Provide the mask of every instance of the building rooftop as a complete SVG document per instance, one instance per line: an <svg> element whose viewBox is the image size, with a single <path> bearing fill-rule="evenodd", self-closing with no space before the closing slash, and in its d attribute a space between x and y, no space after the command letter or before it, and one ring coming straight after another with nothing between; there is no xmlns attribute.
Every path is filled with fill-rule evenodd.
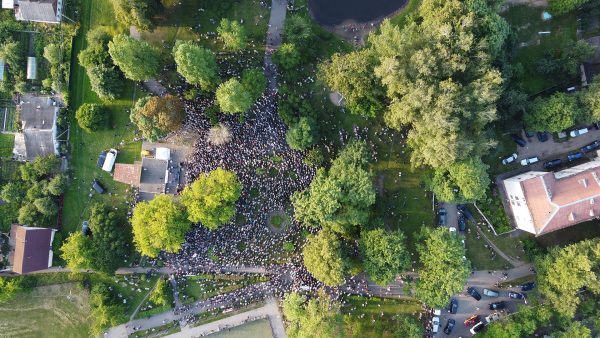
<svg viewBox="0 0 600 338"><path fill-rule="evenodd" d="M60 22L62 9L62 1L54 0L19 0L15 8L15 16L16 20L51 23L56 23Z"/></svg>
<svg viewBox="0 0 600 338"><path fill-rule="evenodd" d="M140 162L132 164L127 164L117 163L115 164L113 176L114 180L123 183L133 186L139 187L140 183L141 173L142 167Z"/></svg>
<svg viewBox="0 0 600 338"><path fill-rule="evenodd" d="M140 185L140 192L159 194L165 192L167 170L168 168L168 161L145 157L142 159Z"/></svg>
<svg viewBox="0 0 600 338"><path fill-rule="evenodd" d="M55 230L47 228L26 227L21 225L13 224L11 228L9 243L11 247L11 251L9 255L9 261L12 267L12 271L21 274L46 269L52 266L52 260L53 256L52 247L52 242Z"/></svg>
<svg viewBox="0 0 600 338"><path fill-rule="evenodd" d="M58 145L55 141L55 137L56 131L55 124L59 108L50 96L35 96L31 94L26 94L22 96L20 104L17 107L23 130L22 133L15 134L15 142L14 153L19 160L32 160L39 156L45 156L53 154L58 154Z"/></svg>

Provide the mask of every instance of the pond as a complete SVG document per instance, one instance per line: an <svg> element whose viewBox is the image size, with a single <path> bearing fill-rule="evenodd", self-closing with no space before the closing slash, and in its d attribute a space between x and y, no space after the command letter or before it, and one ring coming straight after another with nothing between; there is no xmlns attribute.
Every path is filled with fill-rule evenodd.
<svg viewBox="0 0 600 338"><path fill-rule="evenodd" d="M407 0L309 0L309 7L313 16L318 23L325 26L334 26L347 23L364 23L372 21L391 14L403 7Z"/></svg>

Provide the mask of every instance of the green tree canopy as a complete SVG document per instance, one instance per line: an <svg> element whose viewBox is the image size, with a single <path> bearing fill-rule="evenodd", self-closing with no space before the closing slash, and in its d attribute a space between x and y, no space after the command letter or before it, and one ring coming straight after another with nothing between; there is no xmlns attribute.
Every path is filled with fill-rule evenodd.
<svg viewBox="0 0 600 338"><path fill-rule="evenodd" d="M321 226L341 234L350 234L357 225L365 224L368 219L371 206L375 203L376 193L372 183L372 175L365 169L368 162L368 150L365 142L352 142L345 147L333 162L329 172L322 168L318 170L308 189L302 192L296 192L292 197L296 219L302 223L312 226Z"/></svg>
<svg viewBox="0 0 600 338"><path fill-rule="evenodd" d="M342 318L339 304L330 300L328 296L322 293L317 298L313 298L307 301L305 296L294 292L287 295L283 302L283 312L288 323L285 330L289 338L308 338L327 337L329 338L342 337Z"/></svg>
<svg viewBox="0 0 600 338"><path fill-rule="evenodd" d="M595 1L593 0L548 0L548 10L554 15L561 15L567 13L576 9L586 4Z"/></svg>
<svg viewBox="0 0 600 338"><path fill-rule="evenodd" d="M242 76L241 83L247 91L251 96L253 101L261 97L266 88L267 84L267 80L261 68L251 68L243 71Z"/></svg>
<svg viewBox="0 0 600 338"><path fill-rule="evenodd" d="M139 81L149 80L157 75L160 68L160 55L157 49L153 47L145 41L135 39L126 35L120 34L114 37L112 41L108 43L108 51L115 65L117 65L128 79Z"/></svg>
<svg viewBox="0 0 600 338"><path fill-rule="evenodd" d="M291 43L299 47L305 47L309 46L314 39L314 34L312 30L311 23L308 19L302 16L298 15L292 15L286 18L284 26L284 35L286 42Z"/></svg>
<svg viewBox="0 0 600 338"><path fill-rule="evenodd" d="M385 92L380 81L375 75L374 71L377 61L376 55L372 49L364 49L343 55L338 53L334 54L329 62L322 64L320 68L320 72L321 76L330 88L341 93L346 101L346 105L352 113L362 115L366 117L374 117L384 109L384 104Z"/></svg>
<svg viewBox="0 0 600 338"><path fill-rule="evenodd" d="M141 30L149 30L154 26L150 18L152 14L151 11L152 6L155 6L155 2L152 0L111 0L117 21L126 26L134 26Z"/></svg>
<svg viewBox="0 0 600 338"><path fill-rule="evenodd" d="M219 226L231 221L235 214L235 205L241 194L241 185L235 173L221 168L217 168L209 173L202 174L190 185L186 187L182 193L182 203L186 206L189 220L194 223L200 223L211 230L216 230Z"/></svg>
<svg viewBox="0 0 600 338"><path fill-rule="evenodd" d="M131 222L133 230L133 240L138 251L142 254L151 257L157 257L161 250L168 252L174 253L179 251L183 242L185 241L185 236L191 225L187 218L184 208L169 195L162 194L157 196L149 202L141 202L136 205Z"/></svg>
<svg viewBox="0 0 600 338"><path fill-rule="evenodd" d="M149 298L150 301L157 306L163 306L171 304L171 298L172 298L169 286L168 281L163 278L159 278L156 285L152 291Z"/></svg>
<svg viewBox="0 0 600 338"><path fill-rule="evenodd" d="M109 111L106 110L105 107L99 104L85 103L80 106L76 112L75 116L80 127L87 132L91 132L100 130L104 129L108 126L110 115Z"/></svg>
<svg viewBox="0 0 600 338"><path fill-rule="evenodd" d="M0 277L0 304L12 299L13 299L17 292L21 290L20 281L16 278Z"/></svg>
<svg viewBox="0 0 600 338"><path fill-rule="evenodd" d="M77 231L70 234L63 243L60 249L61 253L61 258L66 262L66 266L73 271L77 271L81 269L90 269L92 260L93 260L91 243L81 232Z"/></svg>
<svg viewBox="0 0 600 338"><path fill-rule="evenodd" d="M313 145L317 140L316 124L314 120L310 118L306 117L301 117L297 123L291 126L288 130L286 134L286 140L290 148L301 151L306 149Z"/></svg>
<svg viewBox="0 0 600 338"><path fill-rule="evenodd" d="M173 54L177 67L177 71L185 78L188 83L197 85L204 90L210 90L216 88L219 81L218 68L214 53L191 42L187 41L177 41L173 50Z"/></svg>
<svg viewBox="0 0 600 338"><path fill-rule="evenodd" d="M581 100L583 108L585 111L586 120L590 122L600 121L600 77L596 77L586 90L581 93Z"/></svg>
<svg viewBox="0 0 600 338"><path fill-rule="evenodd" d="M473 158L462 161L453 163L446 168L439 168L434 171L433 177L427 185L435 193L438 200L457 203L466 202L473 202L481 199L485 197L487 189L491 182L486 170L490 167L483 163L480 158Z"/></svg>
<svg viewBox="0 0 600 338"><path fill-rule="evenodd" d="M96 28L89 31L86 36L87 44L86 48L81 51L78 56L79 63L84 67L89 78L92 89L98 96L112 100L119 96L123 88L122 73L114 64L108 52L108 47L111 37L107 31L102 28Z"/></svg>
<svg viewBox="0 0 600 338"><path fill-rule="evenodd" d="M224 44L225 48L234 51L238 51L242 50L246 47L247 41L246 33L244 28L239 22L223 18L217 28L217 32L220 39Z"/></svg>
<svg viewBox="0 0 600 338"><path fill-rule="evenodd" d="M52 65L59 65L62 61L62 55L61 48L58 44L50 43L44 47L43 55L46 60Z"/></svg>
<svg viewBox="0 0 600 338"><path fill-rule="evenodd" d="M222 111L228 113L241 113L250 109L254 101L250 92L246 89L244 85L234 78L232 78L219 85L216 91L216 99Z"/></svg>
<svg viewBox="0 0 600 338"><path fill-rule="evenodd" d="M302 61L302 56L299 50L295 44L291 43L283 43L273 54L272 58L274 63L279 67L284 70L291 70L298 66Z"/></svg>
<svg viewBox="0 0 600 338"><path fill-rule="evenodd" d="M97 271L111 274L124 264L124 260L127 258L131 251L131 229L123 214L104 204L96 204L91 207L89 222L89 226L92 233L91 246L91 268Z"/></svg>
<svg viewBox="0 0 600 338"><path fill-rule="evenodd" d="M419 254L421 265L419 272L419 278L416 287L416 297L432 308L442 308L447 306L451 296L462 291L466 281L470 273L470 264L465 258L465 249L457 236L450 233L446 227L442 227L434 230L426 228L422 228L422 234L423 240L418 241L417 249Z"/></svg>
<svg viewBox="0 0 600 338"><path fill-rule="evenodd" d="M533 103L530 110L525 114L524 119L525 124L528 130L537 131L558 132L571 127L581 120L583 113L578 101L578 96L570 95L560 92L558 92L547 98L536 98Z"/></svg>
<svg viewBox="0 0 600 338"><path fill-rule="evenodd" d="M580 303L579 292L584 286L591 292L597 295L600 293L600 286L598 276L598 269L600 266L600 239L596 238L592 240L587 240L561 248L557 247L552 248L544 258L536 262L537 280L539 291L543 298L558 312L566 316L572 317Z"/></svg>
<svg viewBox="0 0 600 338"><path fill-rule="evenodd" d="M155 141L163 137L168 133L179 129L185 117L185 112L183 104L178 97L171 95L167 95L163 97L154 96L152 97L145 97L138 100L132 110L130 117L131 121L135 124L147 140Z"/></svg>
<svg viewBox="0 0 600 338"><path fill-rule="evenodd" d="M370 279L383 286L387 285L394 280L397 274L407 269L410 265L410 255L405 244L405 237L403 233L398 231L394 232L387 232L383 229L375 229L368 231L362 231L360 241L360 248L363 259L363 265Z"/></svg>
<svg viewBox="0 0 600 338"><path fill-rule="evenodd" d="M348 265L342 251L341 243L337 237L333 232L326 230L321 230L318 234L309 236L308 241L303 250L303 261L306 268L316 279L329 286L338 286L344 283Z"/></svg>

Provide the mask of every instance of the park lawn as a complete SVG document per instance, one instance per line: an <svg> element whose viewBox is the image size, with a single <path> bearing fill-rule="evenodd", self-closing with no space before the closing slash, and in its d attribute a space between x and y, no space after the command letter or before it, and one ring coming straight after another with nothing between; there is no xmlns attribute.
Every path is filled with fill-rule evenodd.
<svg viewBox="0 0 600 338"><path fill-rule="evenodd" d="M231 292L249 285L267 281L267 277L260 276L246 277L235 275L207 275L203 274L194 276L182 277L183 282L180 282L181 292L180 291L181 296L180 300L185 304L200 300L204 300L217 295Z"/></svg>
<svg viewBox="0 0 600 338"><path fill-rule="evenodd" d="M471 262L472 270L502 270L511 265L505 259L498 255L493 258L492 253L494 252L490 247L486 247L487 243L480 235L477 239L478 234L476 229L470 224L465 234L465 238L466 256L469 260Z"/></svg>
<svg viewBox="0 0 600 338"><path fill-rule="evenodd" d="M123 298L127 300L125 313L128 319L131 315L146 296L154 287L160 276L158 275L151 276L150 278L146 279L142 277L144 275L119 275L106 280L108 282L115 286L116 291L123 296ZM138 284L136 285L131 285L130 282Z"/></svg>
<svg viewBox="0 0 600 338"><path fill-rule="evenodd" d="M155 338L167 336L176 333L181 332L181 328L178 321L174 321L151 329L137 331L133 333L128 336L130 338Z"/></svg>
<svg viewBox="0 0 600 338"><path fill-rule="evenodd" d="M0 134L0 157L9 158L11 157L13 152L15 135L13 134Z"/></svg>
<svg viewBox="0 0 600 338"><path fill-rule="evenodd" d="M356 314L380 314L382 313L392 315L401 315L399 314L412 315L422 311L422 305L419 301L412 299L394 299L390 298L366 297L355 295L352 295L345 297L345 304L341 311L348 314L351 308L356 307L356 309L351 313ZM367 304L364 307L363 304Z"/></svg>
<svg viewBox="0 0 600 338"><path fill-rule="evenodd" d="M34 288L31 292L21 292L12 300L0 305L0 335L4 337L51 337L70 338L89 337L89 321L90 309L88 292L75 283L68 283Z"/></svg>
<svg viewBox="0 0 600 338"><path fill-rule="evenodd" d="M131 163L139 157L140 148L138 142L132 142L135 136L134 128L129 119L129 112L136 97L144 94L134 86L132 82L126 81L122 98L109 102L104 102L100 99L91 90L90 84L84 68L78 64L76 56L85 46L85 35L90 28L102 25L114 32L123 31L123 27L114 26L114 14L109 0L101 0L93 1L87 0L82 2L81 27L73 45L72 76L70 83L71 87L70 118L71 131L70 136L71 156L69 165L72 171L72 181L65 193L62 230L65 235L78 229L82 221L86 219L89 208L93 203L102 201L119 208L127 207L126 201L131 197L126 193L128 186L114 181L110 175L96 167L96 162L100 152L114 147L120 152L116 162L124 162L124 158ZM88 133L79 128L74 117L74 112L83 103L102 103L106 105L111 113L111 129ZM107 190L107 194L99 195L91 192L91 184L93 179L97 179Z"/></svg>

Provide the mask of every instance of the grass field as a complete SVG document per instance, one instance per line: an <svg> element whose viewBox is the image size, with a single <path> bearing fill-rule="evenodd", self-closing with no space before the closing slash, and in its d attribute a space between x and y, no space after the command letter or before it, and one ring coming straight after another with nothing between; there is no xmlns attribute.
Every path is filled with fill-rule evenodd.
<svg viewBox="0 0 600 338"><path fill-rule="evenodd" d="M0 134L0 157L9 158L12 156L12 152L14 147L14 143L15 135L13 134Z"/></svg>
<svg viewBox="0 0 600 338"><path fill-rule="evenodd" d="M90 308L88 301L88 293L76 284L70 283L35 288L29 293L21 293L13 300L0 305L0 337L49 337L72 338L89 337L88 329Z"/></svg>
<svg viewBox="0 0 600 338"><path fill-rule="evenodd" d="M493 251L490 247L486 247L487 243L484 239L479 236L474 226L470 225L465 234L466 257L468 258L471 263L473 270L501 270L511 265L505 259L498 255L492 256Z"/></svg>
<svg viewBox="0 0 600 338"><path fill-rule="evenodd" d="M180 290L180 300L184 303L190 303L194 301L207 299L217 295L231 292L249 285L261 282L266 281L267 277L250 277L246 278L241 276L231 275L198 275L196 276L183 277L179 280Z"/></svg>

